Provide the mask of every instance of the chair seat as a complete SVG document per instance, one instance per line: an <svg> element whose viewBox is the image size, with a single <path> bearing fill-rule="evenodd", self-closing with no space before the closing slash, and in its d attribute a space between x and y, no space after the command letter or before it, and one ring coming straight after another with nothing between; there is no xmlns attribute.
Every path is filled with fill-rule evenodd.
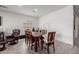
<svg viewBox="0 0 79 59"><path fill-rule="evenodd" d="M44 39L43 39L45 43L48 43L47 38L48 37L46 33L44 36L43 34Z"/></svg>
<svg viewBox="0 0 79 59"><path fill-rule="evenodd" d="M0 41L0 45L7 43L7 41L2 41L1 43Z"/></svg>
<svg viewBox="0 0 79 59"><path fill-rule="evenodd" d="M46 34L42 36L44 37L44 42L46 45L50 45L55 41L48 42L47 38L48 40L48 35Z"/></svg>
<svg viewBox="0 0 79 59"><path fill-rule="evenodd" d="M14 41L14 39L7 39L8 42Z"/></svg>
<svg viewBox="0 0 79 59"><path fill-rule="evenodd" d="M47 38L48 40L48 35L47 34L43 35L45 44L46 43L51 43L55 41L48 42Z"/></svg>

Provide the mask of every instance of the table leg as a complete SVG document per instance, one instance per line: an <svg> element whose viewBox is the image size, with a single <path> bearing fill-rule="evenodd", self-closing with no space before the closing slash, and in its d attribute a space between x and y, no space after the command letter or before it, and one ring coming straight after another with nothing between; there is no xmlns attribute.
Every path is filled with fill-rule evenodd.
<svg viewBox="0 0 79 59"><path fill-rule="evenodd" d="M47 44L47 52L49 55L49 44Z"/></svg>
<svg viewBox="0 0 79 59"><path fill-rule="evenodd" d="M37 52L37 37L35 37L35 52Z"/></svg>

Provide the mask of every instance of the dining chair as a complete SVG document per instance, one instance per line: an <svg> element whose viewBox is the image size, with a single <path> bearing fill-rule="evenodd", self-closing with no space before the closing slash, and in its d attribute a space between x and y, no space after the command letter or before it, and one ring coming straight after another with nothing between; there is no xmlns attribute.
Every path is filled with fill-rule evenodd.
<svg viewBox="0 0 79 59"><path fill-rule="evenodd" d="M31 46L30 45L30 35L31 31L27 30L25 30L25 43L27 43L27 45Z"/></svg>
<svg viewBox="0 0 79 59"><path fill-rule="evenodd" d="M27 35L28 39L27 38L29 46L33 45L32 44L32 32L30 30Z"/></svg>
<svg viewBox="0 0 79 59"><path fill-rule="evenodd" d="M30 39L28 37L29 31L25 30L25 43L29 44L28 43L28 39Z"/></svg>
<svg viewBox="0 0 79 59"><path fill-rule="evenodd" d="M32 31L26 30L25 33L26 38L25 39L25 44L26 42L29 47L32 45Z"/></svg>
<svg viewBox="0 0 79 59"><path fill-rule="evenodd" d="M46 44L47 47L47 53L49 53L49 48L51 46L53 47L53 52L55 52L55 42L54 41L55 39L56 32L48 32L48 35L45 37L44 38L46 38L46 39L44 39L44 42ZM46 40L47 39L47 40Z"/></svg>
<svg viewBox="0 0 79 59"><path fill-rule="evenodd" d="M30 31L28 35L28 42L30 47L31 45L31 49L33 49L34 44L35 40L33 36L32 37L32 32Z"/></svg>

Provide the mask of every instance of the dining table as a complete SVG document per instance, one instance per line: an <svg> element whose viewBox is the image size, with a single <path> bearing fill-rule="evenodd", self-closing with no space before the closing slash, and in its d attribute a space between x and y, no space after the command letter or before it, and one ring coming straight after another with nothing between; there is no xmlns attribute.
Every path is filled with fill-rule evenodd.
<svg viewBox="0 0 79 59"><path fill-rule="evenodd" d="M41 42L41 49L43 49L43 36L41 36L45 34L41 32L32 32L32 36L34 37L35 41L35 52L37 52L38 48L38 44L40 43L36 42L40 40Z"/></svg>

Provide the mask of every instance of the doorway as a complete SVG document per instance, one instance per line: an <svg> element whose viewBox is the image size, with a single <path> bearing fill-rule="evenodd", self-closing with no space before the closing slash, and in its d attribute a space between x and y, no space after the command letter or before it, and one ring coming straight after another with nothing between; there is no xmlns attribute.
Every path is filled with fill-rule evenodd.
<svg viewBox="0 0 79 59"><path fill-rule="evenodd" d="M73 23L74 29L73 27L74 30L73 31L74 35L73 33L74 42L73 40L74 45L75 45L79 46L79 5L75 5L73 6L74 14L74 22L73 20L74 25Z"/></svg>

